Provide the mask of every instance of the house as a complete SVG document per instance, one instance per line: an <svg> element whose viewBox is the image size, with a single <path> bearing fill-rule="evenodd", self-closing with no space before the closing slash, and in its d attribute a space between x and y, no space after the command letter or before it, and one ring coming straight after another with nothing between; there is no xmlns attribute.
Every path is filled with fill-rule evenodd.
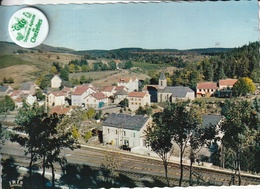
<svg viewBox="0 0 260 189"><path fill-rule="evenodd" d="M19 90L22 91L23 94L28 94L35 95L35 91L36 91L33 83L32 82L28 82L26 83L22 83Z"/></svg>
<svg viewBox="0 0 260 189"><path fill-rule="evenodd" d="M31 94L30 94L25 97L26 103L32 106L36 101L37 103L37 99L36 96L34 96Z"/></svg>
<svg viewBox="0 0 260 189"><path fill-rule="evenodd" d="M13 90L14 89L10 86L0 86L0 96L4 96L10 94Z"/></svg>
<svg viewBox="0 0 260 189"><path fill-rule="evenodd" d="M196 97L209 97L214 96L214 95L218 90L218 88L217 83L213 82L200 82L202 83L198 83L196 87Z"/></svg>
<svg viewBox="0 0 260 189"><path fill-rule="evenodd" d="M15 99L14 98L14 102L17 109L22 108L23 104L23 98L19 97Z"/></svg>
<svg viewBox="0 0 260 189"><path fill-rule="evenodd" d="M219 96L217 97L228 97L232 96L232 89L234 85L238 80L239 79L225 79L223 80L219 80L218 84L219 90L217 95Z"/></svg>
<svg viewBox="0 0 260 189"><path fill-rule="evenodd" d="M139 87L139 83L138 79L134 77L129 77L131 78L119 78L117 85L118 86L125 86L128 90L129 91L127 92L138 91Z"/></svg>
<svg viewBox="0 0 260 189"><path fill-rule="evenodd" d="M73 93L72 91L71 98L71 105L74 106L85 106L85 99L87 96L96 92L93 87L92 85L88 84L83 84L85 85L76 86L75 90L74 91Z"/></svg>
<svg viewBox="0 0 260 189"><path fill-rule="evenodd" d="M231 89L238 80L239 79L225 79L223 80L219 80L218 84L219 88L219 90L226 89Z"/></svg>
<svg viewBox="0 0 260 189"><path fill-rule="evenodd" d="M108 98L104 93L100 92L95 92L97 93L93 93L89 95L85 98L85 103L86 107L91 108L89 107L96 108L100 108L108 105Z"/></svg>
<svg viewBox="0 0 260 189"><path fill-rule="evenodd" d="M66 93L65 93L61 91L55 91L57 92L53 92L48 95L48 106L60 106L65 105L66 101L65 102Z"/></svg>
<svg viewBox="0 0 260 189"><path fill-rule="evenodd" d="M103 123L103 138L104 144L108 144L109 143L116 146L120 147L123 145L125 145L131 148L139 146L144 146L146 145L145 138L145 134L144 132L151 123L152 122L151 117L147 116L139 115L132 115L111 113L109 116Z"/></svg>
<svg viewBox="0 0 260 189"><path fill-rule="evenodd" d="M21 97L23 95L22 91L18 90L15 90L10 93L10 97L14 100Z"/></svg>
<svg viewBox="0 0 260 189"><path fill-rule="evenodd" d="M118 104L119 103L123 100L127 98L128 96L128 92L124 89L120 89L122 90L117 90L115 94L114 95L114 103Z"/></svg>
<svg viewBox="0 0 260 189"><path fill-rule="evenodd" d="M157 94L157 98L158 102L174 102L177 100L194 100L195 98L195 94L193 90L188 87L178 86L167 86L167 78L166 78L164 73L162 71L159 78L159 82Z"/></svg>
<svg viewBox="0 0 260 189"><path fill-rule="evenodd" d="M203 115L202 120L202 124L205 128L206 127L214 126L217 133L216 137L222 138L224 134L220 129L221 122L225 119L224 118L222 115Z"/></svg>
<svg viewBox="0 0 260 189"><path fill-rule="evenodd" d="M70 112L73 110L69 107L59 106L55 106L50 110L50 114L66 115L70 115Z"/></svg>
<svg viewBox="0 0 260 189"><path fill-rule="evenodd" d="M59 88L61 86L62 80L58 75L55 75L51 80L51 88Z"/></svg>
<svg viewBox="0 0 260 189"><path fill-rule="evenodd" d="M73 88L67 87L65 87L61 90L64 94L65 92L65 98L70 98L71 93L73 92Z"/></svg>
<svg viewBox="0 0 260 189"><path fill-rule="evenodd" d="M114 96L114 95L116 92L115 88L116 90L116 86L104 86L99 90L107 96L107 97L111 97Z"/></svg>
<svg viewBox="0 0 260 189"><path fill-rule="evenodd" d="M129 93L127 99L128 99L129 109L132 111L136 111L141 105L141 107L145 107L146 105L150 106L150 94L147 92L133 92Z"/></svg>

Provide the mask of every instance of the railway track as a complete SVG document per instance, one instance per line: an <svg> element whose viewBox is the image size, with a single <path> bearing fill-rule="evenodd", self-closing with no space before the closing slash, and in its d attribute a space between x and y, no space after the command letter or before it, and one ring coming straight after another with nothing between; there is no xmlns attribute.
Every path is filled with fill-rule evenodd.
<svg viewBox="0 0 260 189"><path fill-rule="evenodd" d="M124 151L120 150L115 151L110 149L102 148L102 149L89 146L82 146L81 150L83 151L78 150L70 151L71 154L67 157L69 163L78 164L84 164L95 169L99 169L100 165L105 162L105 156L106 152L112 153L120 154L120 167L116 168L119 173L123 174L139 183L138 186L142 187L142 183L143 179L148 179L159 180L166 184L164 168L161 160L155 157L139 155ZM193 165L193 172L192 176L194 185L230 185L233 174L230 170L221 170L212 168L208 168L201 166ZM168 176L172 185L177 185L180 173L179 164L174 162L170 162L168 168ZM241 173L242 181L242 185L255 185L260 184L260 176ZM12 155L20 166L28 167L29 158L24 156ZM189 166L185 164L184 167L183 186L188 186L189 174ZM59 165L56 165L56 170L61 172ZM3 154L3 158L7 158L9 155ZM64 155L68 155L68 153L64 151Z"/></svg>

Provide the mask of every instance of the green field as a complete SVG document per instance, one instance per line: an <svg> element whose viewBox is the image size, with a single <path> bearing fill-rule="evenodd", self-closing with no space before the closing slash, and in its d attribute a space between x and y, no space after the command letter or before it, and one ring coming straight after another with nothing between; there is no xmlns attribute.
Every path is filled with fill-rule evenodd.
<svg viewBox="0 0 260 189"><path fill-rule="evenodd" d="M79 78L83 75L87 78L93 78L94 80L101 79L111 76L116 75L114 74L119 73L119 71L115 70L117 71L94 71L82 73L72 73L68 76L71 78Z"/></svg>
<svg viewBox="0 0 260 189"><path fill-rule="evenodd" d="M15 56L17 55L1 55L0 58L0 69L16 65L32 64L31 63L23 60L17 57Z"/></svg>
<svg viewBox="0 0 260 189"><path fill-rule="evenodd" d="M157 70L162 68L163 67L171 67L171 65L163 64L154 64L142 62L133 62L133 66L136 67L138 67L145 70Z"/></svg>

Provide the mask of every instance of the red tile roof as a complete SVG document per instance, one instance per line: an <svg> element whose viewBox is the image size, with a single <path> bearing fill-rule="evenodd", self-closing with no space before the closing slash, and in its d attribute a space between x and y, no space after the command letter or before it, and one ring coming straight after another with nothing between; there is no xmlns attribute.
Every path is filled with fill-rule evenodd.
<svg viewBox="0 0 260 189"><path fill-rule="evenodd" d="M98 100L107 98L107 97L104 93L100 92L95 93L91 94L92 96Z"/></svg>
<svg viewBox="0 0 260 189"><path fill-rule="evenodd" d="M127 89L127 87L123 86L116 86L115 90L117 91Z"/></svg>
<svg viewBox="0 0 260 189"><path fill-rule="evenodd" d="M221 85L228 86L232 86L239 80L237 79L226 79L224 80L219 80L219 86L223 86Z"/></svg>
<svg viewBox="0 0 260 189"><path fill-rule="evenodd" d="M128 77L130 78L127 77L125 78L119 78L119 82L124 82L128 83L132 78L132 81L134 81L138 78L134 77Z"/></svg>
<svg viewBox="0 0 260 189"><path fill-rule="evenodd" d="M128 97L133 97L142 98L148 93L144 92L132 92L128 94Z"/></svg>
<svg viewBox="0 0 260 189"><path fill-rule="evenodd" d="M50 93L53 94L55 96L66 96L66 93L65 93L61 91L58 91Z"/></svg>
<svg viewBox="0 0 260 189"><path fill-rule="evenodd" d="M199 89L217 89L218 87L217 88L217 83L213 82L201 82L203 83L198 83L196 88Z"/></svg>
<svg viewBox="0 0 260 189"><path fill-rule="evenodd" d="M70 109L70 108L65 107L61 106L56 106L51 109L50 114L54 114L55 113L60 115L64 115L68 113L69 113Z"/></svg>
<svg viewBox="0 0 260 189"><path fill-rule="evenodd" d="M86 92L88 88L91 88L87 85L81 85L83 86L78 86L72 94L73 95L81 95L85 92Z"/></svg>
<svg viewBox="0 0 260 189"><path fill-rule="evenodd" d="M115 90L115 86L105 86L101 88L101 91L106 92L112 92L113 90L114 88Z"/></svg>

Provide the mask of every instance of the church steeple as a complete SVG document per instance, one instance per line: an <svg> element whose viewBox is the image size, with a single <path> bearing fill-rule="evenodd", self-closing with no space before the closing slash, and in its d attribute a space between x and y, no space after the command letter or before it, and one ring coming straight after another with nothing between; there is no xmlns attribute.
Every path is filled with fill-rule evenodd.
<svg viewBox="0 0 260 189"><path fill-rule="evenodd" d="M158 89L165 89L163 88L167 87L167 79L164 73L165 72L161 72L160 74L158 87L160 88Z"/></svg>

